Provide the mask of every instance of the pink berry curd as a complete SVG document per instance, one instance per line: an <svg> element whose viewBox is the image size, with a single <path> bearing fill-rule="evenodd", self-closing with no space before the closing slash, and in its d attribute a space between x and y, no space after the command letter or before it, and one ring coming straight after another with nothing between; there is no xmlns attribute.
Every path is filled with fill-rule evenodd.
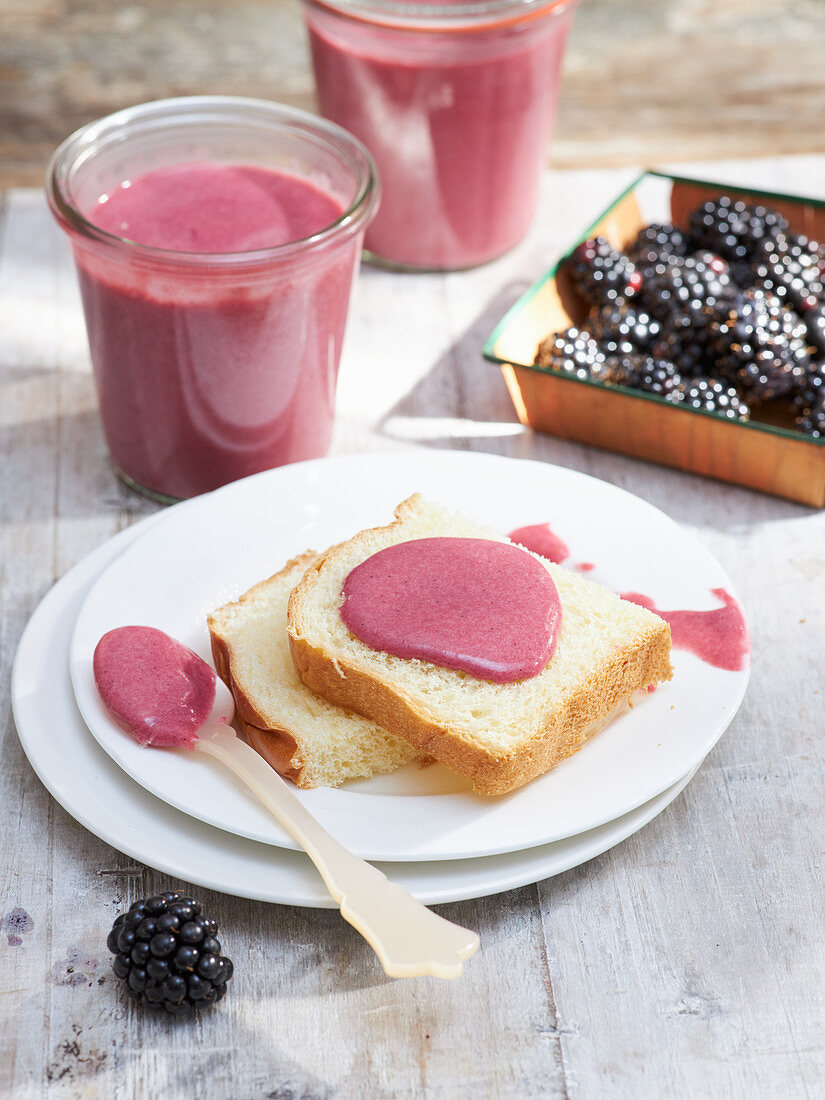
<svg viewBox="0 0 825 1100"><path fill-rule="evenodd" d="M738 671L746 667L751 650L750 636L744 615L738 603L725 589L712 589L712 594L722 603L721 607L707 611L681 610L660 610L651 598L636 592L621 593L622 598L651 610L670 624L673 648L690 652L706 663L723 670Z"/></svg>
<svg viewBox="0 0 825 1100"><path fill-rule="evenodd" d="M363 5L349 18L343 3L308 0L305 6L320 112L361 139L375 158L382 179L383 197L380 211L365 237L366 248L377 258L409 269L455 269L481 264L507 251L525 235L535 212L541 173L546 161L548 141L556 111L561 64L575 4L565 5L518 22L519 15L490 19L486 25L440 26L436 4L404 28L382 20L382 3Z"/></svg>
<svg viewBox="0 0 825 1100"><path fill-rule="evenodd" d="M96 227L125 241L109 247L72 235L106 440L118 470L140 487L173 498L189 497L275 465L325 455L331 438L337 370L351 288L360 253L360 234L348 234L324 250L314 246L302 254L278 254L279 247L316 235L342 216L342 202L308 179L263 167L212 163L188 163L140 174L103 194L82 213Z"/></svg>
<svg viewBox="0 0 825 1100"><path fill-rule="evenodd" d="M213 707L216 695L216 676L212 668L193 652L161 630L144 626L124 626L109 631L98 641L93 658L93 670L96 685L103 703L121 727L141 744L162 747L193 747Z"/></svg>
<svg viewBox="0 0 825 1100"><path fill-rule="evenodd" d="M691 652L705 663L724 670L737 671L745 667L751 650L748 627L742 610L734 598L722 588L711 590L723 606L709 611L677 610L660 610L651 598L638 592L621 593L621 598L649 609L670 624L673 648ZM548 523L521 526L510 532L509 538L514 542L555 563L564 562L569 556L569 550L565 542L552 530ZM596 569L593 562L583 561L571 565L577 572L588 573Z"/></svg>
<svg viewBox="0 0 825 1100"><path fill-rule="evenodd" d="M569 556L569 549L566 543L556 534L552 530L548 523L523 526L510 532L508 537L513 542L541 556L554 563L563 563Z"/></svg>
<svg viewBox="0 0 825 1100"><path fill-rule="evenodd" d="M344 582L341 614L346 627L368 647L405 658L417 658L491 682L507 683L539 675L553 655L563 614L557 590L546 568L534 557L511 544L482 539L442 537L407 541L380 550L353 569Z"/></svg>

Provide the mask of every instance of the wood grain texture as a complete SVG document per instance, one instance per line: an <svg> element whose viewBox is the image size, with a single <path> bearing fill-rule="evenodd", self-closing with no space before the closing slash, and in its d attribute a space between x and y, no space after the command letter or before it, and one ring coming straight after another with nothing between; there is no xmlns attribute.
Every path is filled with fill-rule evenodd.
<svg viewBox="0 0 825 1100"><path fill-rule="evenodd" d="M66 249L38 194L24 190L6 195L0 220L0 906L0 1095L18 1098L361 1100L366 1097L441 1100L472 1096L530 1100L659 1100L663 1097L818 1098L825 1078L824 785L825 513L532 432L519 424L499 370L481 359L479 348L501 315L626 180L628 172L548 173L539 219L527 240L510 255L478 271L440 276L402 276L366 269L358 285L342 369L335 451L452 447L555 462L611 481L660 506L700 539L730 571L750 614L754 639L754 675L743 709L684 794L642 832L589 864L543 883L486 899L438 907L445 915L479 931L483 946L458 983L385 980L367 946L334 912L265 905L193 888L216 916L237 972L230 994L217 1011L184 1025L141 1015L117 991L104 941L111 919L134 898L180 884L124 857L81 828L46 793L22 756L9 710L9 670L24 623L50 584L93 547L156 506L127 492L111 476L98 422L75 284ZM730 180L825 194L825 157L716 166Z"/></svg>
<svg viewBox="0 0 825 1100"><path fill-rule="evenodd" d="M821 119L825 110L825 83L820 79L825 56L825 4L810 0L581 0L569 46L551 161L559 167L661 163L673 159L769 155L822 151ZM313 107L314 91L298 0L183 0L142 0L126 5L100 0L0 0L0 186L41 183L50 152L76 127L113 110L146 100L186 94L234 94L264 97L306 108Z"/></svg>

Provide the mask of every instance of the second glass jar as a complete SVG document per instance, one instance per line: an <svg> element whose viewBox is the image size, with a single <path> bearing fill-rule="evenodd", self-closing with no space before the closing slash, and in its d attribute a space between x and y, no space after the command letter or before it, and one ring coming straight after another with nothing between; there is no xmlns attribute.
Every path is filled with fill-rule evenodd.
<svg viewBox="0 0 825 1100"><path fill-rule="evenodd" d="M321 113L361 139L375 158L383 182L382 208L366 235L365 247L374 260L407 270L440 270L473 267L505 253L525 235L536 209L540 179L556 109L562 60L576 0L492 0L442 4L392 3L381 0L303 0Z"/></svg>

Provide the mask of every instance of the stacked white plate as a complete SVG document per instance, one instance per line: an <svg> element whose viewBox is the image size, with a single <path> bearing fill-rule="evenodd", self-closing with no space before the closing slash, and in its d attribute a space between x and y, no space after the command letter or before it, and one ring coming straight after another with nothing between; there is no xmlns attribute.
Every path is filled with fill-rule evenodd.
<svg viewBox="0 0 825 1100"><path fill-rule="evenodd" d="M127 854L179 879L239 896L306 906L332 905L310 861L230 774L197 753L140 748L111 722L95 692L90 661L97 639L112 626L140 623L161 628L210 660L206 614L279 569L286 560L309 548L321 550L361 529L390 521L395 504L416 491L503 532L547 521L570 547L569 563L593 565L587 575L619 592L642 591L660 607L708 610L718 605L713 588L735 593L725 572L706 550L654 507L621 490L567 469L481 454L427 451L324 459L269 471L154 515L115 537L80 562L47 595L28 624L16 657L12 687L14 714L23 748L40 778L60 804L95 835ZM334 836L429 904L482 896L546 878L590 859L639 830L676 797L731 721L747 686L748 672L714 669L690 653L674 652L675 676L551 772L509 796L485 800L442 766L414 767L339 788L297 792L304 803Z"/></svg>

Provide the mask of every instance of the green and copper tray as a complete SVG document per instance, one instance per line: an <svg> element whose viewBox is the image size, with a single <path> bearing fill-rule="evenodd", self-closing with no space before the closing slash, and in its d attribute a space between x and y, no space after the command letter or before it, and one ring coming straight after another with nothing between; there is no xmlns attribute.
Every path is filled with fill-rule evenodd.
<svg viewBox="0 0 825 1100"><path fill-rule="evenodd" d="M588 309L567 281L563 262L568 253L534 283L501 320L483 347L484 357L500 366L520 420L534 429L609 450L755 489L817 507L825 507L825 440L814 439L794 430L791 402L774 401L755 410L749 422L732 421L715 414L676 406L657 396L588 379L579 379L533 363L538 345L547 335L583 322ZM672 176L657 172L645 172L616 198L571 247L597 234L607 237L615 247L623 247L645 224L667 220L685 228L690 211L702 203L723 194L772 206L787 218L793 231L820 240L825 236L825 201Z"/></svg>

